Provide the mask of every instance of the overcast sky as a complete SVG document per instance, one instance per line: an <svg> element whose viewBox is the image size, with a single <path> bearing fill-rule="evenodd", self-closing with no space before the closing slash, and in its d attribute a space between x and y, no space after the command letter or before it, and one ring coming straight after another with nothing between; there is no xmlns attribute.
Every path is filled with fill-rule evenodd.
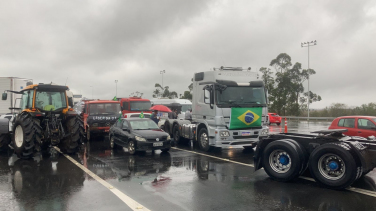
<svg viewBox="0 0 376 211"><path fill-rule="evenodd" d="M128 97L130 93L137 91L144 93L144 97L151 98L155 83L162 83L161 70L166 70L163 84L169 86L170 90L182 94L188 87L195 72L207 71L214 67L229 66L252 67L252 71L258 71L260 67L268 67L270 61L280 53L288 53L294 62L302 63L303 69L307 68L308 48L301 48L300 43L308 41L317 40L318 45L310 48L310 67L318 73L310 79L310 90L322 96L323 100L312 104L310 108L322 108L336 102L344 103L353 106L376 101L375 97L376 53L376 1L372 0L367 1L319 0L313 1L291 0L281 1L250 0L239 1L170 0L68 1L22 1L0 1L0 76L30 78L36 83L48 83L67 84L74 93L90 97L93 89L93 98L110 99L115 96L115 80L118 80L118 97Z"/></svg>

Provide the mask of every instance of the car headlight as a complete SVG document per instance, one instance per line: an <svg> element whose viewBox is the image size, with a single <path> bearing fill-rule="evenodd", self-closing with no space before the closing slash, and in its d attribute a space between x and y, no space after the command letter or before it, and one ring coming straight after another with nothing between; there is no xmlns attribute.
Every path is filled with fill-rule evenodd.
<svg viewBox="0 0 376 211"><path fill-rule="evenodd" d="M169 134L167 137L167 140L170 140L171 138Z"/></svg>
<svg viewBox="0 0 376 211"><path fill-rule="evenodd" d="M221 131L220 134L221 137L226 137L230 136L230 133L227 131Z"/></svg>
<svg viewBox="0 0 376 211"><path fill-rule="evenodd" d="M269 134L269 129L262 129L261 134L261 135L265 135L264 136Z"/></svg>
<svg viewBox="0 0 376 211"><path fill-rule="evenodd" d="M141 141L145 142L147 140L144 138L139 136L135 136L135 138L137 141Z"/></svg>

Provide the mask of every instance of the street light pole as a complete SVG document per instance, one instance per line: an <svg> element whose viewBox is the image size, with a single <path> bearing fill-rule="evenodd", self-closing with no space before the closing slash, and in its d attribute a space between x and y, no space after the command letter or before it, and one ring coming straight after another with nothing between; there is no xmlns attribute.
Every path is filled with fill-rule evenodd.
<svg viewBox="0 0 376 211"><path fill-rule="evenodd" d="M118 80L115 80L116 88L116 92L115 97L117 97L117 84Z"/></svg>
<svg viewBox="0 0 376 211"><path fill-rule="evenodd" d="M161 73L159 74L162 74L162 89L163 87L163 74L167 71L164 70L159 72Z"/></svg>
<svg viewBox="0 0 376 211"><path fill-rule="evenodd" d="M308 68L307 70L311 69L309 67L309 48L310 46L314 46L317 45L317 41L316 40L314 41L301 43L301 47L307 47L308 49ZM309 114L310 110L309 111L310 97L309 81L309 74L308 77L308 100L307 104L308 108L308 121L310 116Z"/></svg>

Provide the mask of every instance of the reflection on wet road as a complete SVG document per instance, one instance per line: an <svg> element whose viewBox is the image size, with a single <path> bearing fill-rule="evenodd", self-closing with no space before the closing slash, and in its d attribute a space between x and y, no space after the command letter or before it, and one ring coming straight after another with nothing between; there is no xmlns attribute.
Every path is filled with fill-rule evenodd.
<svg viewBox="0 0 376 211"><path fill-rule="evenodd" d="M72 158L115 188L151 210L376 210L376 201L374 197L349 191L336 191L321 187L314 182L302 179L287 183L277 182L270 179L263 170L255 172L251 166L253 153L237 149L215 150L209 153L204 153L190 146L188 142L181 144L168 152L163 153L159 151L143 153L132 156L123 148L111 150L107 139L99 139L87 144L79 155ZM0 159L0 199L4 203L0 206L0 210L131 210L110 191L63 156L31 161L17 160L3 153ZM331 122L295 122L289 121L289 132L298 131L304 133L316 130L326 129ZM376 172L372 171L352 186L374 192L376 188ZM280 127L272 125L269 130L273 133L277 133L284 125ZM233 162L243 163L247 165L241 165Z"/></svg>

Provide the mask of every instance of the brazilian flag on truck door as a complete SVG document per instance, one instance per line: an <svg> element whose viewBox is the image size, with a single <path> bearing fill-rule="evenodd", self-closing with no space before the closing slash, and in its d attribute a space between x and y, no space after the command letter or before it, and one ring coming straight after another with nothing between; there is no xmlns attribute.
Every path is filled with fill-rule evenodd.
<svg viewBox="0 0 376 211"><path fill-rule="evenodd" d="M244 108L233 108L235 107L231 108L231 113L229 129L240 129L256 127L260 127L262 124L261 125L262 115L262 107Z"/></svg>

